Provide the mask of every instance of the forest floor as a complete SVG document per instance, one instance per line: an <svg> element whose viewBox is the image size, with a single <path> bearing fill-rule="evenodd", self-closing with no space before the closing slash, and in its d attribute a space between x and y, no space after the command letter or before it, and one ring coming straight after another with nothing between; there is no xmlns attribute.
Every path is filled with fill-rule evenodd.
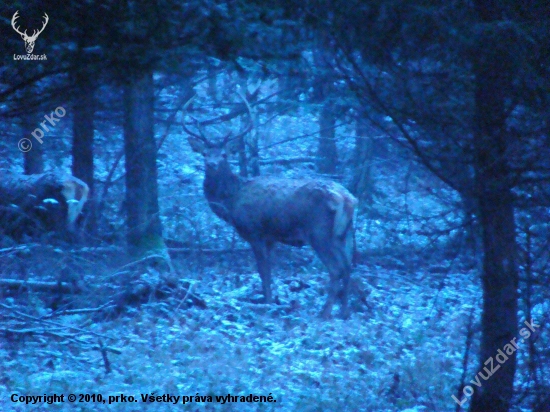
<svg viewBox="0 0 550 412"><path fill-rule="evenodd" d="M353 270L351 317L342 321L335 306L333 318L323 322L318 316L326 297L327 272L311 251L283 249L277 255L290 255L277 260L273 275L277 303L270 305L251 303L251 296L260 295L261 285L250 253L203 256L200 267L189 258L174 258L177 280L150 266L117 265L116 257L98 265L98 257L53 248L31 249L25 255L26 277L57 281L59 272L78 278L78 293L68 295L27 289L5 294L0 307L0 411L56 410L134 410L249 411L452 411L463 368L466 330L479 322L480 285L474 269L461 269L451 261L424 266L374 256ZM25 396L64 394L64 402L25 404ZM21 258L5 259L14 273ZM479 334L475 330L471 353L476 354ZM70 393L78 397L73 403L67 399ZM470 367L478 360L471 354ZM476 370L470 369L467 376L475 376Z"/></svg>

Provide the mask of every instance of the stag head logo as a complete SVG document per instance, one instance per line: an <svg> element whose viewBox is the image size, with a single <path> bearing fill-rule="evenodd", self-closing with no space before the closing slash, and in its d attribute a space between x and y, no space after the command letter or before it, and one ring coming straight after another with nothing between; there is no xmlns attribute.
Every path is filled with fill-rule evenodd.
<svg viewBox="0 0 550 412"><path fill-rule="evenodd" d="M23 32L20 31L19 27L16 26L16 21L18 17L18 11L16 11L13 16L11 22L13 29L19 34L20 34L25 43L25 47L28 54L32 54L36 40L40 34L44 30L49 20L48 14L44 13L44 20L42 28L39 30L33 30L33 34L31 36L27 35L27 29Z"/></svg>

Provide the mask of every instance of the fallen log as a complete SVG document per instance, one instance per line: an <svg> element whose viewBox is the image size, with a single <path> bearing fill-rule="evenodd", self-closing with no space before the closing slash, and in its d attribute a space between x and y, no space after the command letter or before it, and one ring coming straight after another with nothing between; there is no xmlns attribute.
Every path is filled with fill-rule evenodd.
<svg viewBox="0 0 550 412"><path fill-rule="evenodd" d="M29 289L34 291L47 292L75 293L81 291L74 285L69 283L63 282L49 282L30 280L1 279L0 279L0 290L16 290Z"/></svg>

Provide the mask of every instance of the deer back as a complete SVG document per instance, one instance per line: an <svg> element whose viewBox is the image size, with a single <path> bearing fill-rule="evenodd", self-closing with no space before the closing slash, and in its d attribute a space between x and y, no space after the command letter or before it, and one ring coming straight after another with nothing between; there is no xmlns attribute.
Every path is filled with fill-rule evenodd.
<svg viewBox="0 0 550 412"><path fill-rule="evenodd" d="M300 246L310 242L312 237L329 239L335 236L342 236L353 219L354 208L357 201L344 187L334 182L319 180L306 180L262 177L241 182L239 190L235 192L228 208L232 224L243 238L250 240L257 238L275 242L280 242L296 246Z"/></svg>

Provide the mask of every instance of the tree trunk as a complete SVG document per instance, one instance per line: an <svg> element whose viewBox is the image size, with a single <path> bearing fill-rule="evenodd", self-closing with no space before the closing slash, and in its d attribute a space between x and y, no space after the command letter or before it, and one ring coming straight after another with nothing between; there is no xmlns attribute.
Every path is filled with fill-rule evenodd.
<svg viewBox="0 0 550 412"><path fill-rule="evenodd" d="M207 89L207 93L209 97L212 101L212 104L216 107L218 100L218 86L217 81L219 71L210 64L207 69L208 78Z"/></svg>
<svg viewBox="0 0 550 412"><path fill-rule="evenodd" d="M321 105L321 109L319 115L319 125L320 133L317 154L318 158L317 165L317 169L318 173L330 175L335 175L337 166L338 158L335 137L335 125L336 121L334 113L334 108L331 99L334 94L334 89L333 85L335 78L332 70L328 70L330 58L324 52L324 45L321 41L314 51L313 56L314 62L318 69L315 80L313 99L314 102Z"/></svg>
<svg viewBox="0 0 550 412"><path fill-rule="evenodd" d="M360 205L371 205L374 186L372 174L373 146L373 141L369 134L369 128L364 120L358 119L356 125L356 138L354 160L354 167L355 171L350 190L358 199Z"/></svg>
<svg viewBox="0 0 550 412"><path fill-rule="evenodd" d="M88 73L80 72L76 74L76 97L74 101L72 160L72 174L86 183L90 189L91 193L91 198L95 199L94 184L93 140L94 138L94 117L95 109L94 88ZM95 201L90 201L87 208L86 227L87 231L94 231L96 226Z"/></svg>
<svg viewBox="0 0 550 412"><path fill-rule="evenodd" d="M509 58L498 43L497 31L487 35L480 35L478 52L474 67L476 78L474 131L476 158L476 193L479 198L479 216L483 234L482 239L484 257L482 278L483 288L483 302L480 370L484 376L489 374L484 371L491 369L491 358L494 364L493 370L500 366L493 376L482 381L482 386L475 389L470 411L475 412L508 412L514 391L513 383L516 367L516 352L507 355L508 359L500 364L497 357L500 351L515 338L518 331L518 297L517 293L518 283L516 232L510 173L506 156L510 138L507 134L505 124L508 111L507 102L512 85L511 80L512 76ZM477 0L476 5L482 19L485 24L500 18L496 3L486 0ZM499 30L494 26L485 30Z"/></svg>
<svg viewBox="0 0 550 412"><path fill-rule="evenodd" d="M124 121L124 137L126 180L126 196L125 200L127 215L127 240L129 253L136 256L142 256L153 250L164 250L165 246L162 238L162 227L159 215L157 178L156 157L157 150L154 135L154 85L152 72L151 71L133 76L129 84L125 86L124 97L125 116Z"/></svg>
<svg viewBox="0 0 550 412"><path fill-rule="evenodd" d="M319 173L324 174L333 175L336 173L337 161L337 150L335 138L335 118L330 105L329 102L324 102L321 111L319 119L320 129L320 136L318 150L318 163L317 168Z"/></svg>
<svg viewBox="0 0 550 412"><path fill-rule="evenodd" d="M40 141L44 141L43 137L39 140L35 138L31 134L35 129L40 127L38 123L35 123L36 117L35 115L24 116L22 120L22 134L21 139L28 139L30 146L20 147L24 154L24 174L27 175L43 173L44 169L43 150L43 145ZM40 137L40 133L36 134Z"/></svg>

